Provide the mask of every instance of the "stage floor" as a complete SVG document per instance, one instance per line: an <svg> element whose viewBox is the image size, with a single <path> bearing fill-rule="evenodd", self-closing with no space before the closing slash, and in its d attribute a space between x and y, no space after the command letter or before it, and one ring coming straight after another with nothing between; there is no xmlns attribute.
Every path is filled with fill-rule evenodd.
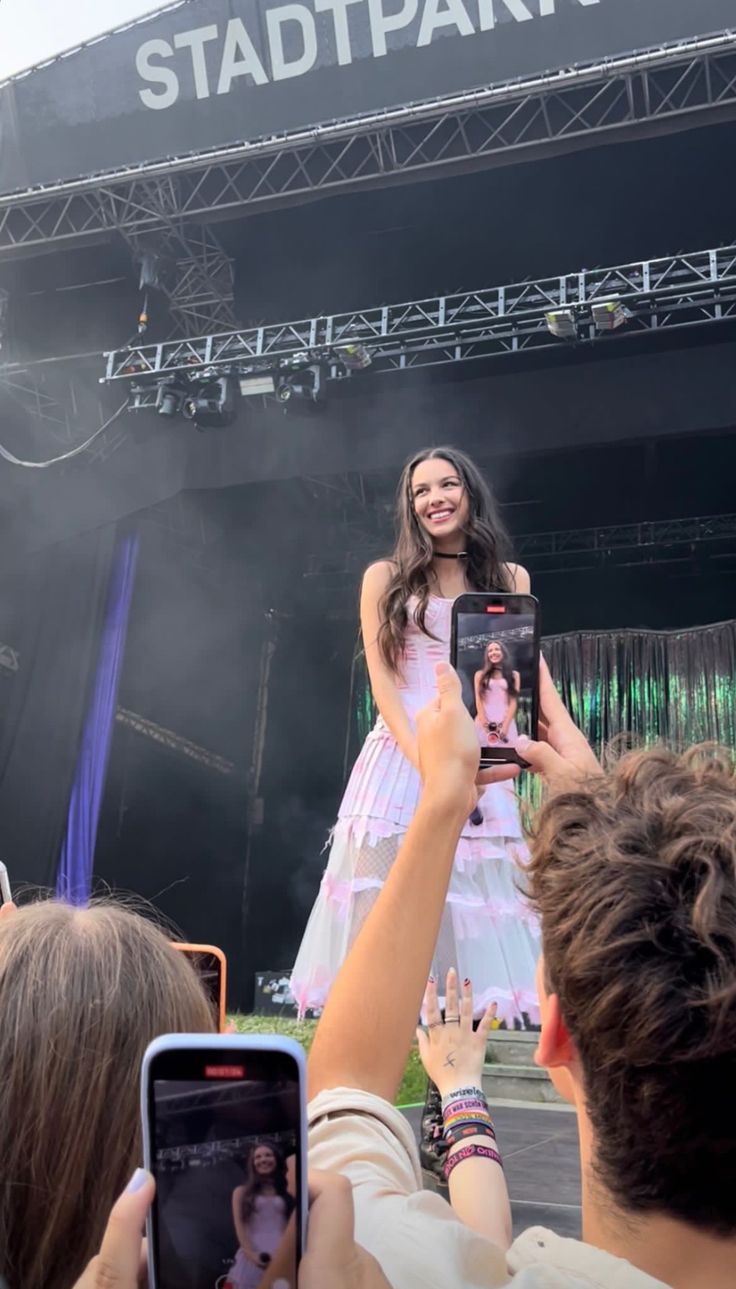
<svg viewBox="0 0 736 1289"><path fill-rule="evenodd" d="M518 1105L492 1108L504 1161L512 1207L514 1237L529 1226L545 1226L563 1236L581 1238L580 1177L576 1117L566 1109L530 1107ZM414 1129L418 1133L421 1106L403 1111Z"/></svg>

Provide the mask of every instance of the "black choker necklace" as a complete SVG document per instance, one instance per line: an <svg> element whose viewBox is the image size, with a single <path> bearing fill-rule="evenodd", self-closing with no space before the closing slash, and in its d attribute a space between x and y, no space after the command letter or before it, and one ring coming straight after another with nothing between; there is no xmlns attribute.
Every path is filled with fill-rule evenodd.
<svg viewBox="0 0 736 1289"><path fill-rule="evenodd" d="M456 553L448 553L437 551L434 552L434 558L455 559L467 558L467 552L463 551Z"/></svg>

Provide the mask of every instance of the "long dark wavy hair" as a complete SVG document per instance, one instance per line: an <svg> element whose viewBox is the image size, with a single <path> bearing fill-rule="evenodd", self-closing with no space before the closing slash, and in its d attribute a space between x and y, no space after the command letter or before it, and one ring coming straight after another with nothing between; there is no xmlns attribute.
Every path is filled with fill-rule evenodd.
<svg viewBox="0 0 736 1289"><path fill-rule="evenodd" d="M425 624L431 590L430 575L434 551L431 539L417 519L411 488L414 470L424 461L438 459L447 461L462 481L469 503L469 517L464 531L467 556L465 567L469 588L480 592L513 590L506 567L510 552L510 543L491 492L479 470L465 453L451 447L437 447L421 450L407 461L399 482L396 501L396 543L391 559L394 570L382 602L382 621L378 636L379 649L387 665L396 673L400 665L409 618L408 599L414 595L418 601L414 617L417 625L428 636L432 635Z"/></svg>
<svg viewBox="0 0 736 1289"><path fill-rule="evenodd" d="M285 1157L281 1150L270 1141L256 1143L250 1153L247 1166L247 1178L243 1188L242 1203L243 1220L247 1221L254 1210L256 1198L261 1192L264 1185L272 1185L278 1195L284 1199L287 1219L295 1207L295 1202L287 1187L287 1174ZM267 1148L273 1154L275 1161L275 1171L267 1178L262 1178L256 1173L254 1165L255 1152L262 1148Z"/></svg>
<svg viewBox="0 0 736 1289"><path fill-rule="evenodd" d="M514 677L514 669L510 660L509 651L500 641L492 640L486 646L484 658L484 666L481 676L479 686L481 695L485 694L494 673L499 670L507 685L507 691L509 699L518 698L518 692ZM494 643L501 651L502 657L500 663L491 663L488 657L488 652Z"/></svg>

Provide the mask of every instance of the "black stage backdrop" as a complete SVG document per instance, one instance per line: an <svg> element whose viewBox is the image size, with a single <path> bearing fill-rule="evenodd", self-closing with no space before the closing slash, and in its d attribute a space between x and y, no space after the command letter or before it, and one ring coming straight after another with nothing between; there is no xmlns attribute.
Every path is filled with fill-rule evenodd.
<svg viewBox="0 0 736 1289"><path fill-rule="evenodd" d="M7 864L12 883L54 885L60 848L65 833L70 792L75 773L89 687L95 672L99 635L104 616L115 538L114 526L66 542L20 562L0 580L0 640L17 654L18 670L0 676L0 818L2 822L2 860Z"/></svg>
<svg viewBox="0 0 736 1289"><path fill-rule="evenodd" d="M10 82L0 90L0 192L8 192L306 128L321 123L465 91L729 28L734 22L733 0L319 0L283 5L267 0L187 0Z"/></svg>

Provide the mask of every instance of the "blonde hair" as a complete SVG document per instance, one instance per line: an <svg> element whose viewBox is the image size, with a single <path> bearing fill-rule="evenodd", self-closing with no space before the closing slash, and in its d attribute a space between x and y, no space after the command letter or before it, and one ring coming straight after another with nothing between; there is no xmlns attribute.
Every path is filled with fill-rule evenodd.
<svg viewBox="0 0 736 1289"><path fill-rule="evenodd" d="M213 1030L209 1002L192 966L151 921L109 902L82 911L50 900L27 906L0 921L0 1064L3 1078L0 1099L0 1270L11 1289L69 1289L97 1248L112 1203L142 1159L138 1109L140 1063L147 1044L160 1033Z"/></svg>

